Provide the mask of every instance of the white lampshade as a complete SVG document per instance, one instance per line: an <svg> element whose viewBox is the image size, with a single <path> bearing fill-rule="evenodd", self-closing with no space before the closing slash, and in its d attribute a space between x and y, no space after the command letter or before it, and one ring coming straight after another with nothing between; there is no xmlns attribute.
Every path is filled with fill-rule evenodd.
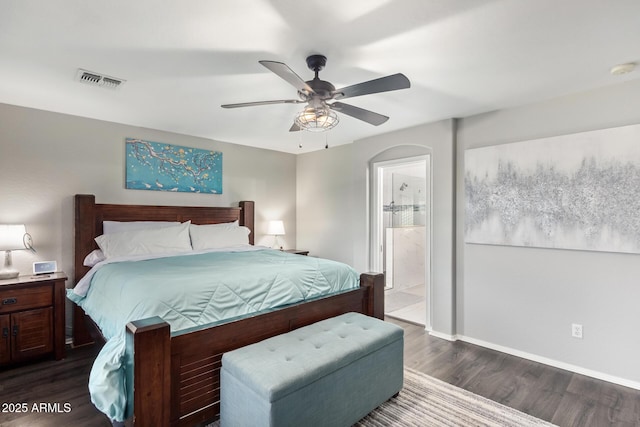
<svg viewBox="0 0 640 427"><path fill-rule="evenodd" d="M273 220L269 222L267 234L270 235L285 235L285 231L283 221L281 220Z"/></svg>
<svg viewBox="0 0 640 427"><path fill-rule="evenodd" d="M26 249L24 239L26 232L26 228L24 224L8 225L0 224L0 251L6 251L15 250Z"/></svg>
<svg viewBox="0 0 640 427"><path fill-rule="evenodd" d="M12 267L11 251L16 250L27 249L31 248L25 243L26 233L26 228L24 224L16 225L10 225L0 224L0 251L5 251L5 258L4 267L0 271L0 280L16 278L20 272Z"/></svg>

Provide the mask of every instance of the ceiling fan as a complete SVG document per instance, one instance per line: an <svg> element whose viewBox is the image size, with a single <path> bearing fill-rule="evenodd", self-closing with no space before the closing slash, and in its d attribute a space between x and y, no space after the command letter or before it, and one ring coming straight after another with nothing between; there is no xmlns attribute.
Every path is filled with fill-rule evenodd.
<svg viewBox="0 0 640 427"><path fill-rule="evenodd" d="M295 87L298 91L299 99L290 99L227 104L222 105L223 108L234 108L252 106L276 104L294 104L307 103L306 107L296 115L295 119L290 131L308 130L313 131L326 131L336 126L339 120L336 111L377 126L387 121L389 117L355 106L336 101L337 100L349 98L376 93L409 88L411 83L406 76L400 73L356 84L339 89L329 82L319 79L318 74L325 67L327 59L324 55L310 55L306 60L308 68L315 72L315 78L306 82L285 64L281 62L262 60L258 62Z"/></svg>

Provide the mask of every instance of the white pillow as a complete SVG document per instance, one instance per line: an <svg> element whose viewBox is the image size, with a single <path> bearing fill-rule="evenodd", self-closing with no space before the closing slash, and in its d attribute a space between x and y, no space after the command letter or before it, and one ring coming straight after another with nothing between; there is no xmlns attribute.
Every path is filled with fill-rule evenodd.
<svg viewBox="0 0 640 427"><path fill-rule="evenodd" d="M214 249L239 245L245 245L249 244L249 239L250 229L243 226L236 226L220 227L221 224L207 225L196 225L192 224L189 228L191 239L191 243L194 250Z"/></svg>
<svg viewBox="0 0 640 427"><path fill-rule="evenodd" d="M98 263L105 260L106 258L103 252L99 249L96 249L86 256L83 262L83 265L88 267L92 267Z"/></svg>
<svg viewBox="0 0 640 427"><path fill-rule="evenodd" d="M199 225L195 224L191 224L190 228L200 228L204 229L211 228L234 228L239 227L239 220L234 220L236 221L224 223L210 224Z"/></svg>
<svg viewBox="0 0 640 427"><path fill-rule="evenodd" d="M181 224L180 222L154 221L130 221L126 222L118 221L103 221L103 234L111 234L120 232L131 231L153 228L164 228L169 226L173 226ZM104 254L100 249L96 249L86 256L83 262L83 266L92 267L98 263L105 260L106 258Z"/></svg>
<svg viewBox="0 0 640 427"><path fill-rule="evenodd" d="M168 253L191 251L191 246L189 234L189 229L190 221L174 226L168 226L164 227L120 232L98 236L95 240L99 247L107 258L123 256Z"/></svg>
<svg viewBox="0 0 640 427"><path fill-rule="evenodd" d="M166 227L180 225L180 222L154 221L131 221L127 222L115 221L103 221L103 234L109 234L128 231L133 231L152 228L164 228Z"/></svg>

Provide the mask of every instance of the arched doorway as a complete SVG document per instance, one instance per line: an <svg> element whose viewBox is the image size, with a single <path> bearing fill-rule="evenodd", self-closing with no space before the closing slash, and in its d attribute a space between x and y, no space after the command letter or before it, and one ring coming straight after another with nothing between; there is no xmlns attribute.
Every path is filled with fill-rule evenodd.
<svg viewBox="0 0 640 427"><path fill-rule="evenodd" d="M429 327L429 298L431 254L431 156L427 154L405 158L372 162L372 235L371 260L373 270L385 272L385 315Z"/></svg>

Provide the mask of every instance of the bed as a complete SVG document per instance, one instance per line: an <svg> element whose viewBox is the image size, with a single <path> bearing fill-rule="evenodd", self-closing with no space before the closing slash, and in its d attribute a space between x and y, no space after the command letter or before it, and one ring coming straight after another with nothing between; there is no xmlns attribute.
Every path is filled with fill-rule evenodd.
<svg viewBox="0 0 640 427"><path fill-rule="evenodd" d="M359 276L359 286L353 289L261 311L182 330L171 331L169 323L157 316L133 320L126 325L126 347L131 356L130 381L133 386L133 425L176 426L195 425L215 419L219 416L219 372L222 353L331 317L348 312L357 312L383 319L383 275L365 272ZM218 224L236 221L250 230L249 243L254 244L254 202L240 202L238 208L97 204L93 195L75 195L75 284L90 271L83 263L84 258L96 248L95 238L103 233L103 221L169 221L184 222L189 220L194 224ZM81 308L74 304L74 346L105 340L100 330Z"/></svg>

